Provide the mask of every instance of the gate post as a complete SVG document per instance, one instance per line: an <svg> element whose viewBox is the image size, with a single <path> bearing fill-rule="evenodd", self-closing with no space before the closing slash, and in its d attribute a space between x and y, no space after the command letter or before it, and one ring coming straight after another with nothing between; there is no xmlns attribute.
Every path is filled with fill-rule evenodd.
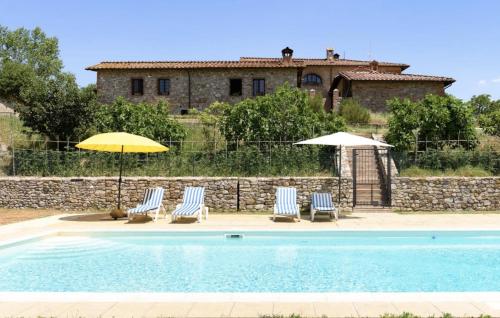
<svg viewBox="0 0 500 318"><path fill-rule="evenodd" d="M356 190L357 174L356 159L357 153L357 149L353 149L353 159L352 157L353 168L352 172L353 176L353 207L357 206L356 205Z"/></svg>
<svg viewBox="0 0 500 318"><path fill-rule="evenodd" d="M390 208L392 205L391 193L392 191L392 175L391 171L392 161L391 150L389 147L387 150L387 179L386 177L387 186L386 184L387 190L386 188L387 194L387 204Z"/></svg>

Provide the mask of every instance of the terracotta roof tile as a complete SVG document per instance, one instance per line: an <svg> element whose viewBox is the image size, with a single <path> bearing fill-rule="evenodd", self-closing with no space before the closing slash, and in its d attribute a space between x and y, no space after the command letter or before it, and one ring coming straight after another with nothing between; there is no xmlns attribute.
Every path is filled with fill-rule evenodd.
<svg viewBox="0 0 500 318"><path fill-rule="evenodd" d="M294 61L291 63L284 63L281 59L274 61L104 61L98 64L86 68L86 70L91 70L93 71L111 69L182 69L205 68L291 68L304 67L303 62L299 61Z"/></svg>
<svg viewBox="0 0 500 318"><path fill-rule="evenodd" d="M444 82L448 85L456 81L452 78L448 77L434 76L425 75L407 74L398 74L382 72L370 71L343 71L337 75L345 78L349 80L370 81L425 81Z"/></svg>
<svg viewBox="0 0 500 318"><path fill-rule="evenodd" d="M328 65L351 66L369 66L372 61L353 60L347 59L343 59L331 60L316 58L293 58L293 62L301 62L305 64L305 66L312 65L310 66L319 65ZM258 57L241 57L239 61L273 61L280 60L280 58ZM379 65L384 66L394 66L401 67L403 71L408 68L410 65L402 63L382 62L378 62Z"/></svg>

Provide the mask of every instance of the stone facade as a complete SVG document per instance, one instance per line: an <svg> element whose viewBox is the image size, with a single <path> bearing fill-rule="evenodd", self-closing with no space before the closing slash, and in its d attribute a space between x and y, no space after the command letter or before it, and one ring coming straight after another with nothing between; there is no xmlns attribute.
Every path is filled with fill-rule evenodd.
<svg viewBox="0 0 500 318"><path fill-rule="evenodd" d="M425 82L411 81L405 82L379 81L353 81L351 87L352 93L352 97L360 102L364 106L375 112L383 112L387 110L386 101L395 97L400 98L409 98L415 101L423 98L428 94L444 95L444 87L442 82Z"/></svg>
<svg viewBox="0 0 500 318"><path fill-rule="evenodd" d="M277 186L295 186L298 191L298 202L303 209L307 209L310 203L310 194L315 191L332 191L333 197L337 201L338 187L338 179L329 177L238 178L194 177L164 178L157 177L145 178L127 178L123 178L122 191L122 205L126 208L133 207L142 200L143 193L146 188L160 186L165 188L164 204L170 212L176 204L181 203L185 186L205 186L205 202L208 207L214 210L236 212L238 207L242 211L256 211L263 210L272 211ZM36 177L6 177L0 179L0 207L7 208L49 208L67 210L78 210L109 209L115 206L118 190L116 178L102 177L68 178L48 177L44 178ZM341 206L352 206L351 195L352 185L350 180L344 178L342 186L342 201Z"/></svg>
<svg viewBox="0 0 500 318"><path fill-rule="evenodd" d="M356 69L356 66L339 66L317 65L308 65L303 69L302 73L302 77L303 77L309 74L315 74L321 77L322 82L322 86L314 85L308 85L303 83L301 86L306 90L309 91L313 88L316 92L320 92L325 98L329 98L329 93L333 80L339 73L343 71L347 71ZM401 67L393 66L379 66L380 71L385 72L399 74L401 73Z"/></svg>
<svg viewBox="0 0 500 318"><path fill-rule="evenodd" d="M424 211L439 210L500 210L500 177L487 177L483 178L461 177L437 177L419 178L399 177L393 178L392 189L392 206L397 209L404 210Z"/></svg>
<svg viewBox="0 0 500 318"><path fill-rule="evenodd" d="M188 69L132 70L125 69L101 70L97 71L97 89L99 100L104 103L110 103L120 96L134 102L155 102L161 100L167 101L171 105L172 112L177 113L184 109L195 108L201 110L205 108L215 101L225 102L233 104L245 99L253 97L253 79L265 79L266 93L272 93L278 86L288 83L294 87L301 86L304 90L321 94L325 99L325 107L329 109L332 102L329 92L332 81L341 71L352 70L355 66L322 66L307 66L300 70L296 68L259 68L251 69L241 68ZM144 79L144 95L132 95L131 88L131 79ZM242 96L230 96L230 79L242 79ZM158 80L160 79L170 79L170 92L168 96L158 94ZM321 77L322 85L313 85L302 83L302 78L308 74L316 74ZM402 68L391 66L382 66L379 68L385 72L400 73Z"/></svg>
<svg viewBox="0 0 500 318"><path fill-rule="evenodd" d="M336 86L336 78L346 72L376 72L387 76L396 75L411 75L401 73L410 65L398 63L341 59L339 55L333 53L333 49L327 49L326 58L294 58L291 48L284 48L281 58L242 57L238 60L228 61L159 61L103 62L86 68L97 72L97 92L101 102L109 103L120 96L134 102L153 102L159 100L165 100L169 102L175 114L192 108L203 109L215 101L234 103L253 97L253 79L265 79L265 93L272 93L278 85L286 83L323 96L326 110L335 109L341 98L345 97L344 88ZM444 89L442 83L423 83L414 78L414 83L401 83L393 79L380 83L354 82L352 89L353 95L375 111L385 111L385 100L392 97L407 97L418 99L429 93L443 94ZM238 96L230 96L230 79L242 79L242 94ZM158 79L170 79L170 92L168 96L158 94ZM132 95L132 79L143 79L143 95ZM306 76L315 74L321 78L321 84L314 80L312 84L303 80ZM341 95L334 102L333 89L339 89Z"/></svg>
<svg viewBox="0 0 500 318"><path fill-rule="evenodd" d="M292 87L297 87L297 70L293 68L249 69L226 68L228 69L193 69L177 70L173 69L157 70L100 70L97 74L97 88L99 100L104 103L111 103L114 99L121 96L133 102L153 102L161 100L167 101L174 113L179 113L183 109L197 108L201 110L208 106L215 101L235 103L247 98L253 97L253 79L265 79L266 94L274 91L276 87L288 82ZM131 95L131 79L144 79L144 95ZM242 96L230 96L230 79L242 79ZM168 96L158 94L158 80L160 79L170 79L170 92Z"/></svg>

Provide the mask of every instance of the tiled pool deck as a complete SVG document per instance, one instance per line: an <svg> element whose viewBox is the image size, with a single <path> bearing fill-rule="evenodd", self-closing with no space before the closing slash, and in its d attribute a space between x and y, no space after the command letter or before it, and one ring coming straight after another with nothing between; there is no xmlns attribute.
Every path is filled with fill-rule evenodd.
<svg viewBox="0 0 500 318"><path fill-rule="evenodd" d="M262 315L284 315L299 314L305 317L377 317L385 313L399 314L403 312L409 312L422 316L439 316L446 312L458 317L469 317L488 314L494 317L500 316L500 293L344 293L310 294L193 294L188 296L181 294L100 294L14 293L0 294L0 317L258 317ZM455 230L490 229L500 229L500 214L420 214L404 215L393 213L357 213L341 218L338 222L322 221L312 223L307 220L300 222L279 222L273 223L268 215L232 214L211 215L208 221L204 220L202 224L194 223L173 224L161 218L157 223L137 223L131 224L123 220L111 221L92 216L81 218L66 214L0 226L0 243L49 232L103 230L233 230L321 229L358 230L409 229L451 229Z"/></svg>

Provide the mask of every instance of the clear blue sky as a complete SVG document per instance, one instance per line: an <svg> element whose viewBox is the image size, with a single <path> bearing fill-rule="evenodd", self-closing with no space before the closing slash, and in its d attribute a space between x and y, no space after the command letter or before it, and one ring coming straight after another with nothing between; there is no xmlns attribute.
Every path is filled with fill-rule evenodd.
<svg viewBox="0 0 500 318"><path fill-rule="evenodd" d="M416 1L396 0L337 1L331 0L296 1L250 0L201 1L95 0L78 1L0 0L0 24L10 28L39 26L49 35L59 38L61 54L66 70L76 74L79 84L84 85L95 82L95 73L83 69L102 60L171 60L236 59L242 56L279 56L282 48L289 45L298 57L324 57L326 47L334 47L340 54L352 59L373 59L406 63L412 65L406 72L411 73L450 76L458 81L447 91L461 98L469 98L472 94L488 93L500 99L500 1L469 0L420 0Z"/></svg>

